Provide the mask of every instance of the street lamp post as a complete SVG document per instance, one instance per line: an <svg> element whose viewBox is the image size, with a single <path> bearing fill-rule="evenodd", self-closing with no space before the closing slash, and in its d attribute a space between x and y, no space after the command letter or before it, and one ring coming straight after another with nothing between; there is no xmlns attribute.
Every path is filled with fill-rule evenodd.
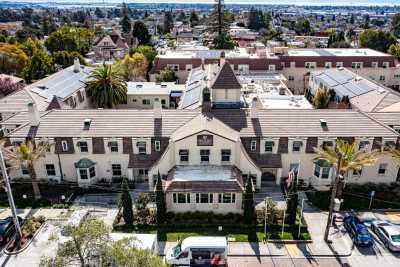
<svg viewBox="0 0 400 267"><path fill-rule="evenodd" d="M7 194L9 203L11 210L15 226L16 227L17 239L18 240L22 237L22 233L21 229L17 215L15 204L13 198L10 184L6 166L4 159L3 153L1 147L0 150L0 161L2 173L5 185L5 190Z"/></svg>

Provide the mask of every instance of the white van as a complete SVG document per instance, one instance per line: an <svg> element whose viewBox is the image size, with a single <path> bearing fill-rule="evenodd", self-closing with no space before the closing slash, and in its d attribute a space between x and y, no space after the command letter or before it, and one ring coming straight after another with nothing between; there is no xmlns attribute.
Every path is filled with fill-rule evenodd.
<svg viewBox="0 0 400 267"><path fill-rule="evenodd" d="M216 266L227 266L227 262L228 244L226 237L216 237L196 236L194 237L189 237L180 242L174 247L168 250L165 259L166 259L166 263L172 266L184 266L197 267L210 266L212 263Z"/></svg>

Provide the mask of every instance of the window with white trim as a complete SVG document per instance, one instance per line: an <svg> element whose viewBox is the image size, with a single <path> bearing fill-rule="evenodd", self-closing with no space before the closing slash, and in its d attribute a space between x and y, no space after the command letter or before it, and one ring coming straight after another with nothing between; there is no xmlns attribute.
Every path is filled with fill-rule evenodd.
<svg viewBox="0 0 400 267"><path fill-rule="evenodd" d="M389 62L383 62L382 64L382 68L389 68Z"/></svg>
<svg viewBox="0 0 400 267"><path fill-rule="evenodd" d="M371 143L367 140L363 140L359 142L359 145L358 150L364 150L364 151L368 149L370 144Z"/></svg>
<svg viewBox="0 0 400 267"><path fill-rule="evenodd" d="M154 144L155 148L155 151L160 151L161 149L161 141L159 140L155 140Z"/></svg>
<svg viewBox="0 0 400 267"><path fill-rule="evenodd" d="M183 163L187 163L189 160L189 150L185 149L181 149L180 151L179 149L180 162Z"/></svg>
<svg viewBox="0 0 400 267"><path fill-rule="evenodd" d="M351 68L355 69L359 69L362 68L363 63L361 62L352 62L351 64Z"/></svg>
<svg viewBox="0 0 400 267"><path fill-rule="evenodd" d="M265 147L264 145L265 151L266 152L272 153L273 151L274 145L275 145L274 141L265 141Z"/></svg>
<svg viewBox="0 0 400 267"><path fill-rule="evenodd" d="M180 203L178 204L190 203L190 193L173 193L173 203Z"/></svg>
<svg viewBox="0 0 400 267"><path fill-rule="evenodd" d="M316 67L316 62L305 62L305 68L310 69L315 69Z"/></svg>
<svg viewBox="0 0 400 267"><path fill-rule="evenodd" d="M112 176L115 177L121 177L122 175L122 171L121 164L112 164Z"/></svg>
<svg viewBox="0 0 400 267"><path fill-rule="evenodd" d="M45 167L47 176L55 176L56 174L55 165L53 164L45 164Z"/></svg>
<svg viewBox="0 0 400 267"><path fill-rule="evenodd" d="M196 203L203 203L201 204L208 203L213 203L213 194L211 193L196 193Z"/></svg>
<svg viewBox="0 0 400 267"><path fill-rule="evenodd" d="M273 64L269 64L268 69L270 71L275 71L276 69L275 65Z"/></svg>
<svg viewBox="0 0 400 267"><path fill-rule="evenodd" d="M138 169L138 171L139 175L143 176L144 175L148 175L148 170L146 169Z"/></svg>
<svg viewBox="0 0 400 267"><path fill-rule="evenodd" d="M85 141L80 141L77 143L77 147L78 146L81 153L87 153L88 151L88 143Z"/></svg>
<svg viewBox="0 0 400 267"><path fill-rule="evenodd" d="M68 151L68 142L66 140L62 140L61 143L62 147L62 151Z"/></svg>
<svg viewBox="0 0 400 267"><path fill-rule="evenodd" d="M188 71L191 71L192 69L192 64L186 64L185 68L187 72Z"/></svg>
<svg viewBox="0 0 400 267"><path fill-rule="evenodd" d="M136 143L136 145L138 149L138 154L146 154L146 142L140 141Z"/></svg>
<svg viewBox="0 0 400 267"><path fill-rule="evenodd" d="M229 149L222 149L221 152L221 161L224 162L230 162L231 152L231 150Z"/></svg>
<svg viewBox="0 0 400 267"><path fill-rule="evenodd" d="M109 143L108 141L108 146L110 150L110 152L118 152L118 142L116 141L110 141Z"/></svg>
<svg viewBox="0 0 400 267"><path fill-rule="evenodd" d="M89 174L90 178L92 178L96 176L95 167L93 166L89 168Z"/></svg>
<svg viewBox="0 0 400 267"><path fill-rule="evenodd" d="M372 68L378 68L378 62L372 62L371 65Z"/></svg>
<svg viewBox="0 0 400 267"><path fill-rule="evenodd" d="M252 151L256 151L257 147L257 141L255 140L251 140L250 149Z"/></svg>
<svg viewBox="0 0 400 267"><path fill-rule="evenodd" d="M236 194L234 193L219 193L218 196L218 203L235 203L236 201Z"/></svg>
<svg viewBox="0 0 400 267"><path fill-rule="evenodd" d="M239 64L238 67L238 71L241 73L248 73L249 71L249 65L245 64Z"/></svg>
<svg viewBox="0 0 400 267"><path fill-rule="evenodd" d="M332 62L325 62L325 68L328 69L332 67Z"/></svg>
<svg viewBox="0 0 400 267"><path fill-rule="evenodd" d="M145 105L150 105L150 99L142 99L142 104Z"/></svg>
<svg viewBox="0 0 400 267"><path fill-rule="evenodd" d="M331 167L330 167L328 162L322 160L318 160L314 165L314 176L320 179L328 179L330 174L330 171Z"/></svg>
<svg viewBox="0 0 400 267"><path fill-rule="evenodd" d="M167 64L167 67L172 69L174 71L179 71L179 64Z"/></svg>
<svg viewBox="0 0 400 267"><path fill-rule="evenodd" d="M22 175L26 176L30 174L29 171L29 169L27 167L23 166L21 168Z"/></svg>
<svg viewBox="0 0 400 267"><path fill-rule="evenodd" d="M385 81L385 76L384 75L380 75L379 80L381 81Z"/></svg>
<svg viewBox="0 0 400 267"><path fill-rule="evenodd" d="M384 163L380 163L382 164L379 164L378 171L378 175L382 176L386 175L387 171L388 164Z"/></svg>
<svg viewBox="0 0 400 267"><path fill-rule="evenodd" d="M293 141L292 146L292 152L300 152L301 150L302 145L303 147L303 142L301 141Z"/></svg>
<svg viewBox="0 0 400 267"><path fill-rule="evenodd" d="M343 62L336 62L336 68L342 68L343 66Z"/></svg>
<svg viewBox="0 0 400 267"><path fill-rule="evenodd" d="M353 170L352 175L354 177L361 177L362 175L362 169L356 170L357 169Z"/></svg>
<svg viewBox="0 0 400 267"><path fill-rule="evenodd" d="M200 152L200 162L203 163L208 163L209 161L210 150L206 149L201 149Z"/></svg>

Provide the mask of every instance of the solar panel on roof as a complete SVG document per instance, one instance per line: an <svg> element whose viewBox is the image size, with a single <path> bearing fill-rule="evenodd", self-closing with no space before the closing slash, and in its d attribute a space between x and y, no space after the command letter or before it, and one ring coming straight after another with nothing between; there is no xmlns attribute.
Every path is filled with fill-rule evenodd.
<svg viewBox="0 0 400 267"><path fill-rule="evenodd" d="M182 104L182 108L186 108L199 102L200 100L202 89L201 91L201 86L198 86L192 89L193 90L186 91L183 97Z"/></svg>

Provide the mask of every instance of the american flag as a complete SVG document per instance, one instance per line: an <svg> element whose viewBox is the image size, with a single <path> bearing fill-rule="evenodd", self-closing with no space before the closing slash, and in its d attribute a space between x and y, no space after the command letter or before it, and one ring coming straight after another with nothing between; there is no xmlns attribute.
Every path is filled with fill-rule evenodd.
<svg viewBox="0 0 400 267"><path fill-rule="evenodd" d="M295 173L294 170L291 170L288 175L287 182L287 187L289 188L291 185L295 177Z"/></svg>

